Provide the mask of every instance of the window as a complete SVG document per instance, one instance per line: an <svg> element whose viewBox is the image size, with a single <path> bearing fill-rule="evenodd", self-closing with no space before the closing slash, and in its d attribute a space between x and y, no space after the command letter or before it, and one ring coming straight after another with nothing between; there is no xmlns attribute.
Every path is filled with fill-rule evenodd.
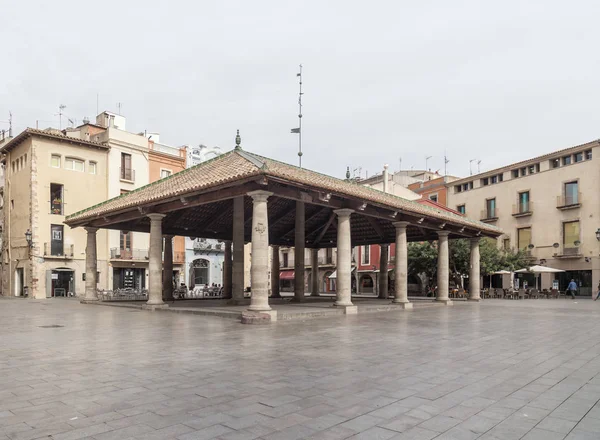
<svg viewBox="0 0 600 440"><path fill-rule="evenodd" d="M64 225L56 225L52 224L51 227L51 255L55 256L59 256L64 255L63 237L64 229Z"/></svg>
<svg viewBox="0 0 600 440"><path fill-rule="evenodd" d="M519 193L518 198L518 213L526 213L530 212L530 196L529 191L527 191Z"/></svg>
<svg viewBox="0 0 600 440"><path fill-rule="evenodd" d="M361 259L361 264L366 265L370 264L370 245L365 245L367 246L362 246Z"/></svg>
<svg viewBox="0 0 600 440"><path fill-rule="evenodd" d="M579 221L572 221L563 223L563 248L575 248L579 247L580 233L580 226Z"/></svg>
<svg viewBox="0 0 600 440"><path fill-rule="evenodd" d="M457 211L461 214L465 215L466 213L466 205L462 204L464 205L458 205L457 207Z"/></svg>
<svg viewBox="0 0 600 440"><path fill-rule="evenodd" d="M507 251L509 251L511 249L510 246L510 240L509 238L505 238L504 240L503 238L503 249Z"/></svg>
<svg viewBox="0 0 600 440"><path fill-rule="evenodd" d="M59 155L54 155L54 153L51 157L51 166L55 168L60 168L61 166L61 156Z"/></svg>
<svg viewBox="0 0 600 440"><path fill-rule="evenodd" d="M499 182L503 182L503 173L498 175L498 180Z"/></svg>
<svg viewBox="0 0 600 440"><path fill-rule="evenodd" d="M519 170L517 169L513 170L512 171L512 178L518 178L519 176Z"/></svg>
<svg viewBox="0 0 600 440"><path fill-rule="evenodd" d="M120 178L124 180L134 181L134 177L132 169L132 158L130 154L125 153L121 153L121 163Z"/></svg>
<svg viewBox="0 0 600 440"><path fill-rule="evenodd" d="M579 203L578 196L578 182L577 181L573 182L569 182L564 184L564 206L575 205Z"/></svg>
<svg viewBox="0 0 600 440"><path fill-rule="evenodd" d="M485 178L481 179L482 186L486 186L489 185L489 178Z"/></svg>
<svg viewBox="0 0 600 440"><path fill-rule="evenodd" d="M50 213L57 215L63 215L63 185L51 183L50 188Z"/></svg>
<svg viewBox="0 0 600 440"><path fill-rule="evenodd" d="M532 236L531 229L530 227L526 228L522 228L517 230L518 234L518 248L522 250L527 250L529 246L531 243Z"/></svg>
<svg viewBox="0 0 600 440"><path fill-rule="evenodd" d="M162 179L168 177L172 174L172 170L162 169L160 171L160 179Z"/></svg>
<svg viewBox="0 0 600 440"><path fill-rule="evenodd" d="M91 161L90 160L88 169L90 174L96 174L97 172L97 163L93 161Z"/></svg>
<svg viewBox="0 0 600 440"><path fill-rule="evenodd" d="M429 199L435 202L438 202L438 194L436 193L437 194L433 194L429 195Z"/></svg>
<svg viewBox="0 0 600 440"><path fill-rule="evenodd" d="M65 169L82 172L84 171L84 161L78 159L72 158L65 158Z"/></svg>
<svg viewBox="0 0 600 440"><path fill-rule="evenodd" d="M132 254L132 235L131 231L126 231L120 230L120 252L121 258L129 258Z"/></svg>
<svg viewBox="0 0 600 440"><path fill-rule="evenodd" d="M326 264L333 264L333 249L331 248L326 248Z"/></svg>
<svg viewBox="0 0 600 440"><path fill-rule="evenodd" d="M538 162L535 166L535 168L536 172L538 172L539 174L540 170L540 165Z"/></svg>
<svg viewBox="0 0 600 440"><path fill-rule="evenodd" d="M584 160L583 153L584 152L574 153L574 161L575 163L582 162Z"/></svg>
<svg viewBox="0 0 600 440"><path fill-rule="evenodd" d="M535 172L535 167L534 165L530 165L528 168L529 175L530 174L534 174Z"/></svg>
<svg viewBox="0 0 600 440"><path fill-rule="evenodd" d="M560 166L560 162L559 159L553 159L551 160L550 161L550 167L554 169L554 168L558 168Z"/></svg>
<svg viewBox="0 0 600 440"><path fill-rule="evenodd" d="M496 206L496 202L495 198L491 199L486 200L486 213L487 217L485 218L490 219L495 218L497 217Z"/></svg>
<svg viewBox="0 0 600 440"><path fill-rule="evenodd" d="M572 157L570 156L564 156L562 159L562 164L565 165L570 165L572 162Z"/></svg>
<svg viewBox="0 0 600 440"><path fill-rule="evenodd" d="M491 182L491 184L495 184L498 183L498 176L492 176L490 180Z"/></svg>
<svg viewBox="0 0 600 440"><path fill-rule="evenodd" d="M522 167L521 169L520 167L520 173L521 177L526 176L527 172L527 168L526 167Z"/></svg>
<svg viewBox="0 0 600 440"><path fill-rule="evenodd" d="M289 254L287 252L283 252L283 267L289 267Z"/></svg>
<svg viewBox="0 0 600 440"><path fill-rule="evenodd" d="M462 192L462 186L460 185L456 185L455 188L455 193L459 193Z"/></svg>
<svg viewBox="0 0 600 440"><path fill-rule="evenodd" d="M592 158L592 150L587 150L583 153L585 154L585 159L587 160L591 160Z"/></svg>

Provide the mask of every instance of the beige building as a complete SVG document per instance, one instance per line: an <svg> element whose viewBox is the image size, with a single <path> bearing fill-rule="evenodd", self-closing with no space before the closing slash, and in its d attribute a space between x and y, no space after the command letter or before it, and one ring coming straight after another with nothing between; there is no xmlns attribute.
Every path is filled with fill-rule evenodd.
<svg viewBox="0 0 600 440"><path fill-rule="evenodd" d="M567 271L553 276L545 273L541 280L541 288L551 288L554 280L559 281L559 288L564 290L571 279L575 279L580 286L580 294L591 295L600 280L600 200L597 195L600 185L600 171L598 165L600 154L600 141L594 141L562 150L448 183L448 206L463 213L469 218L490 223L501 228L506 233L498 239L498 246L523 249L529 254L533 264L540 264ZM530 286L536 282L532 275L521 276L520 282L527 281ZM502 282L505 286L510 282L510 276L505 276Z"/></svg>
<svg viewBox="0 0 600 440"><path fill-rule="evenodd" d="M27 129L0 147L0 152L4 154L3 161L5 176L3 188L3 249L2 256L3 268L2 283L4 296L23 296L26 292L30 297L43 298L72 294L83 295L85 287L85 255L86 231L80 228L72 229L63 224L65 216L107 199L106 187L108 158L108 146L87 140L69 138L56 130L43 130ZM98 255L99 288L107 285L108 269L106 248L99 247ZM99 231L101 239L106 240L107 231Z"/></svg>

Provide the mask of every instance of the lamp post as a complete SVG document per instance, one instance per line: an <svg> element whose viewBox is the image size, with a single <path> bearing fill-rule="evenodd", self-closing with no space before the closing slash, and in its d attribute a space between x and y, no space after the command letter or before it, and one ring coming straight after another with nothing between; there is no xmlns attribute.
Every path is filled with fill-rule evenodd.
<svg viewBox="0 0 600 440"><path fill-rule="evenodd" d="M26 241L27 243L30 248L33 247L32 237L32 233L30 229L27 229L26 233L25 231L25 235Z"/></svg>

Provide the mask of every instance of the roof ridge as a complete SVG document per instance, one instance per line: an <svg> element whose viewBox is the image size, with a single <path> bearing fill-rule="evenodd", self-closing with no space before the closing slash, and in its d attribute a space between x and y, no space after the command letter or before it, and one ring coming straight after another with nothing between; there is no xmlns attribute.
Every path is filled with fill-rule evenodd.
<svg viewBox="0 0 600 440"><path fill-rule="evenodd" d="M235 149L233 151L260 169L267 169L267 165L265 161L261 160L261 156L256 155L253 153L240 149Z"/></svg>

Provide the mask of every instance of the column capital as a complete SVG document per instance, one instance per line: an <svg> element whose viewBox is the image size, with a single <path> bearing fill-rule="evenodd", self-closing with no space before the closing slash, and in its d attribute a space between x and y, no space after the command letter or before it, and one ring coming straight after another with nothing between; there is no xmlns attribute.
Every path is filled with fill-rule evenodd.
<svg viewBox="0 0 600 440"><path fill-rule="evenodd" d="M353 209L349 209L343 208L345 209L339 209L332 211L339 217L350 217L351 214L355 212Z"/></svg>
<svg viewBox="0 0 600 440"><path fill-rule="evenodd" d="M162 219L167 215L165 214L155 213L151 213L146 215L151 221L162 221Z"/></svg>
<svg viewBox="0 0 600 440"><path fill-rule="evenodd" d="M388 243L385 243L378 245L382 248L388 248L390 244Z"/></svg>
<svg viewBox="0 0 600 440"><path fill-rule="evenodd" d="M172 240L174 237L174 235L164 234L163 237L166 240Z"/></svg>
<svg viewBox="0 0 600 440"><path fill-rule="evenodd" d="M440 238L443 237L448 237L450 233L450 231L437 231L437 233Z"/></svg>
<svg viewBox="0 0 600 440"><path fill-rule="evenodd" d="M410 223L406 221L400 221L398 222L393 222L393 226L397 229L407 228L408 225L410 225Z"/></svg>
<svg viewBox="0 0 600 440"><path fill-rule="evenodd" d="M84 231L85 230L89 233L95 233L97 232L99 228L93 227L91 227L87 226L89 227L84 227Z"/></svg>
<svg viewBox="0 0 600 440"><path fill-rule="evenodd" d="M253 201L256 202L266 202L269 196L273 195L273 192L262 190L255 190L257 191L252 191L247 193L248 196L252 197Z"/></svg>

